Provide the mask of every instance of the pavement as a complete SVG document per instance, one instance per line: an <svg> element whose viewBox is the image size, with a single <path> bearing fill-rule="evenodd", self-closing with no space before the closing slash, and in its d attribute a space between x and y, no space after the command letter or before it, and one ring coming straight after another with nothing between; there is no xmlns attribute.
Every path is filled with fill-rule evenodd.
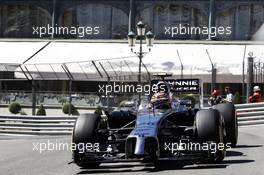
<svg viewBox="0 0 264 175"><path fill-rule="evenodd" d="M224 161L218 164L205 164L189 165L178 169L174 162L162 164L161 168L157 169L152 166L139 163L119 163L103 164L97 169L84 169L80 168L74 164L68 164L71 160L71 151L66 145L70 146L71 137L67 136L54 137L48 136L0 136L0 174L11 175L62 175L85 174L138 174L151 174L168 175L172 174L191 175L218 175L222 174L229 175L256 175L263 174L264 156L264 125L257 126L239 127L239 137L238 146L227 152L227 156ZM43 144L46 145L46 150L40 150L40 148L44 148ZM47 146L48 144L52 145L49 151Z"/></svg>

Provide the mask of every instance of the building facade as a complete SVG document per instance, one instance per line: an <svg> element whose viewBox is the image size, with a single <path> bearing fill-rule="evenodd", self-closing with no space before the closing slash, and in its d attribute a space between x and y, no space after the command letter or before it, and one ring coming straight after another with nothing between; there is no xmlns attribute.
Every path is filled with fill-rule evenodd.
<svg viewBox="0 0 264 175"><path fill-rule="evenodd" d="M251 40L256 32L260 29L264 21L264 0L175 0L83 0L0 0L0 38L75 38L84 39L122 39L126 38L128 31L133 30L136 22L141 19L150 27L155 34L156 39L207 39L209 36L200 33L179 35L173 37L170 35L166 35L166 27L188 26L199 27L208 26L221 27L232 27L232 34L228 35L219 35L214 38L216 40ZM51 35L46 33L41 36L34 33L34 28L47 27L68 27L68 29L72 27L86 27L85 29L81 28L81 30L90 30L84 34L72 31L63 33L57 32Z"/></svg>

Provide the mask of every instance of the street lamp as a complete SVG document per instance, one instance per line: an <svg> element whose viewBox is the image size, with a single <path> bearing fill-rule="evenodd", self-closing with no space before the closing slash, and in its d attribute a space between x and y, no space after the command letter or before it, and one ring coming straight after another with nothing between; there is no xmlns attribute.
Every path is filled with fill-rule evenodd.
<svg viewBox="0 0 264 175"><path fill-rule="evenodd" d="M138 36L144 36L145 34L145 24L141 21L140 20L137 24L137 32Z"/></svg>
<svg viewBox="0 0 264 175"><path fill-rule="evenodd" d="M150 31L148 31L146 35L146 43L147 47L152 47L154 43L154 34Z"/></svg>
<svg viewBox="0 0 264 175"><path fill-rule="evenodd" d="M137 35L132 31L129 32L127 36L128 38L128 43L130 48L131 46L131 51L135 54L136 54L139 59L139 66L138 79L138 83L141 83L141 71L142 59L147 52L143 52L143 47L142 49L143 44L143 40L146 39L146 46L150 49L148 51L149 53L151 49L150 48L153 46L154 42L154 34L150 31L149 31L145 34L146 29L146 25L141 21L140 20L137 24ZM139 51L134 51L135 43L136 45L136 40L139 40ZM139 94L139 103L140 105L141 98L141 94Z"/></svg>
<svg viewBox="0 0 264 175"><path fill-rule="evenodd" d="M133 47L131 48L135 47L136 40L136 36L134 32L132 31L128 33L128 41L129 47Z"/></svg>

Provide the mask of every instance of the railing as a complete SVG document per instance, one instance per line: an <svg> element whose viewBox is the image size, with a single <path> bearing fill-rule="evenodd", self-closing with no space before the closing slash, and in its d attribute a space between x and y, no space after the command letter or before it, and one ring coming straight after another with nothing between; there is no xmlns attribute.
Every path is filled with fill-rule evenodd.
<svg viewBox="0 0 264 175"><path fill-rule="evenodd" d="M0 118L0 134L10 134L15 135L13 134L34 135L70 135L72 132L73 127L75 122L77 118L76 116L61 117L55 116L25 116L11 115L5 116L1 115Z"/></svg>
<svg viewBox="0 0 264 175"><path fill-rule="evenodd" d="M264 124L264 103L247 103L249 104L244 104L234 105L236 106L236 110L238 119L238 122L239 126L249 125L253 125Z"/></svg>
<svg viewBox="0 0 264 175"><path fill-rule="evenodd" d="M10 115L0 115L0 134L25 135L71 135L74 124L77 118L76 116L67 116L63 117L53 116L32 116ZM252 125L264 124L264 103L254 103L250 104L243 104L235 105L238 119L239 126Z"/></svg>

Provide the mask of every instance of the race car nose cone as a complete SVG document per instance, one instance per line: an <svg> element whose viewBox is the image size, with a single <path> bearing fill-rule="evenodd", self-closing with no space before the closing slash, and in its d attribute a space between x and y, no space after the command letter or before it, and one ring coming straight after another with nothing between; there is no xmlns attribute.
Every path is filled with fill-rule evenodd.
<svg viewBox="0 0 264 175"><path fill-rule="evenodd" d="M137 137L136 143L135 150L134 154L137 155L144 155L145 145L145 137Z"/></svg>

